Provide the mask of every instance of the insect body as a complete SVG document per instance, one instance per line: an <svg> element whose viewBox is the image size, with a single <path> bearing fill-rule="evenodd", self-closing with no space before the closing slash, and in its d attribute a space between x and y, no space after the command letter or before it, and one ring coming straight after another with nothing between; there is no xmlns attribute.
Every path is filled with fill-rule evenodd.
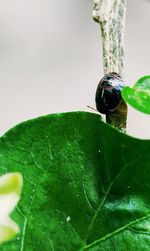
<svg viewBox="0 0 150 251"><path fill-rule="evenodd" d="M100 82L97 88L95 97L96 107L99 112L103 114L108 114L113 112L118 109L119 106L122 99L121 92L122 90L125 86L125 84L120 75L116 73L112 72L104 76Z"/></svg>

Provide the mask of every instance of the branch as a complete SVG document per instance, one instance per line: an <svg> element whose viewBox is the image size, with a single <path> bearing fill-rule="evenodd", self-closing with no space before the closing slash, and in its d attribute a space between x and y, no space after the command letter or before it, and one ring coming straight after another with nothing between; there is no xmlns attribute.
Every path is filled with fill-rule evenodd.
<svg viewBox="0 0 150 251"><path fill-rule="evenodd" d="M102 32L103 54L104 74L107 74L113 72L117 73L123 77L124 75L124 43L125 23L125 19L127 0L93 0L93 19L100 24L101 34ZM119 129L123 131L127 130L126 129L127 113L127 106L123 99L122 100L118 109L110 114L106 115L106 122Z"/></svg>
<svg viewBox="0 0 150 251"><path fill-rule="evenodd" d="M104 68L104 73L106 74L112 72L116 72L123 76L124 72L124 40L125 20L126 8L127 0L94 0L93 9L93 19L100 24L100 26L102 34L103 50Z"/></svg>

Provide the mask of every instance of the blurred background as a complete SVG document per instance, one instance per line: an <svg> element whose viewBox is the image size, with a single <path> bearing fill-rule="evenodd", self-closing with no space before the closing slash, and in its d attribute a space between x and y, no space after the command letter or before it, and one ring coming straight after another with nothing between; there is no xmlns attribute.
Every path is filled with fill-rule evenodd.
<svg viewBox="0 0 150 251"><path fill-rule="evenodd" d="M92 21L92 0L10 0L0 1L0 134L2 134L16 124L28 119L51 113L81 110L87 110L86 105L95 106L94 98L98 82L103 76L102 52L99 25ZM146 0L128 0L128 5L126 26L125 47L126 51L125 78L128 85L133 86L137 79L144 75L150 75L150 1ZM128 134L141 138L150 138L150 116L147 116L130 108L128 118Z"/></svg>

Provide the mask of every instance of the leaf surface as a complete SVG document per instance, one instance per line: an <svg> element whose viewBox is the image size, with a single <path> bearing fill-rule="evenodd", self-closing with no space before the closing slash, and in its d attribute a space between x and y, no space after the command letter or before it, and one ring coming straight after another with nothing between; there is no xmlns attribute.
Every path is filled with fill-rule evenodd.
<svg viewBox="0 0 150 251"><path fill-rule="evenodd" d="M4 135L0 140L0 170L1 174L8 172L19 172L23 173L24 183L22 198L17 208L12 215L12 218L19 223L21 229L21 233L19 237L8 243L1 245L1 251L55 251L81 251L85 250L96 251L122 251L126 250L150 251L150 140L141 140L133 138L121 133L102 122L99 115L85 112L72 112L74 113L56 114L47 116L25 122L17 126Z"/></svg>
<svg viewBox="0 0 150 251"><path fill-rule="evenodd" d="M128 86L125 87L122 92L122 95L125 101L130 105L136 109L144 113L149 114L150 114L150 76L145 76L141 78L140 78L134 86L135 87L131 88Z"/></svg>

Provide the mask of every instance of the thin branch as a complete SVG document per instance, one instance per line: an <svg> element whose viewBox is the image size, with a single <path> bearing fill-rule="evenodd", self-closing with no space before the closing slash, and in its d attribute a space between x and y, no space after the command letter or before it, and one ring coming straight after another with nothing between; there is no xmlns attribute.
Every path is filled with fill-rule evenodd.
<svg viewBox="0 0 150 251"><path fill-rule="evenodd" d="M123 76L124 70L124 40L125 20L126 8L127 0L94 0L93 9L93 19L100 24L100 26L102 34L103 50L104 68L104 73L106 74L112 72L116 72Z"/></svg>
<svg viewBox="0 0 150 251"><path fill-rule="evenodd" d="M125 19L127 0L94 0L93 5L93 19L99 23L102 35L103 51L104 74L109 74L107 73L115 72L119 74L124 78L124 43L125 23ZM106 122L122 130L126 129L127 111L127 107L124 101L122 100L121 104L118 110L106 116Z"/></svg>

